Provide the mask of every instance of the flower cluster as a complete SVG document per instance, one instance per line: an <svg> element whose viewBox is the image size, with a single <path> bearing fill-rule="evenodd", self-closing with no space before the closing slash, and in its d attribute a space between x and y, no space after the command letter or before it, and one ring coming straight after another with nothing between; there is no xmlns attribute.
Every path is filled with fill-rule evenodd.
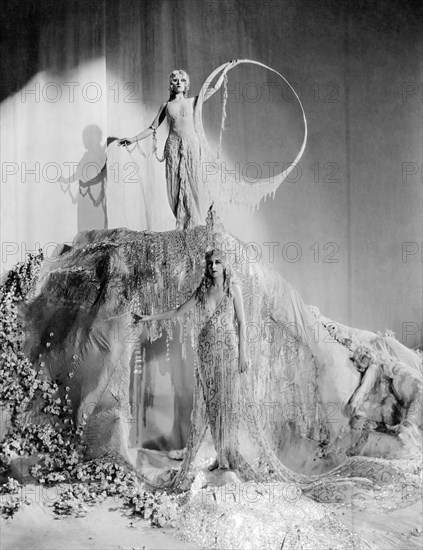
<svg viewBox="0 0 423 550"><path fill-rule="evenodd" d="M181 503L178 497L161 493L151 493L144 491L138 491L136 494L126 497L125 502L133 511L133 515L137 515L146 520L153 526L162 527L167 526L176 527L177 525L179 508Z"/></svg>
<svg viewBox="0 0 423 550"><path fill-rule="evenodd" d="M81 516L86 514L88 510L87 505L91 506L109 497L117 497L122 500L123 504L130 509L131 514L147 521L153 526L163 527L168 526L176 526L178 510L181 503L181 496L168 495L164 493L151 493L146 489L144 484L138 477L135 471L120 457L111 454L94 460L77 464L69 474L72 483L67 486L52 505L56 515L71 515ZM37 475L35 466L32 471L33 475Z"/></svg>
<svg viewBox="0 0 423 550"><path fill-rule="evenodd" d="M21 493L22 487L18 481L12 478L8 477L7 482L3 483L3 485L0 485L0 512L1 516L6 517L12 517L21 507L23 503L28 503L28 501Z"/></svg>
<svg viewBox="0 0 423 550"><path fill-rule="evenodd" d="M73 515L77 517L81 517L85 516L88 510L86 503L89 501L95 501L95 494L92 495L88 489L80 483L80 485L67 487L62 491L59 498L55 500L52 506L56 515Z"/></svg>
<svg viewBox="0 0 423 550"><path fill-rule="evenodd" d="M0 374L2 381L0 389L0 406L6 419L7 430L0 444L0 473L8 472L13 461L19 458L38 457L39 463L34 469L33 475L43 483L49 483L68 480L71 470L82 460L83 454L82 434L83 426L77 427L73 421L67 388L61 388L44 373L44 364L41 360L37 371L23 352L23 347L25 338L21 320L19 316L19 310L32 295L36 285L42 261L42 254L35 255L30 255L25 263L17 265L9 272L0 288L0 308L3 314L0 320L0 357L1 361ZM11 513L16 510L17 504L13 508L9 507ZM3 490L8 487L5 483Z"/></svg>
<svg viewBox="0 0 423 550"><path fill-rule="evenodd" d="M44 362L40 361L37 371L23 352L24 334L19 316L19 307L31 297L36 284L42 260L42 254L37 255L30 255L26 263L15 266L8 274L0 289L0 306L4 314L0 321L0 354L1 360L0 375L3 381L0 391L0 403L7 413L9 426L6 436L0 444L0 470L7 470L14 456L29 456L35 454L48 454L54 457L55 464L48 464L63 467L64 462L75 463L75 454L79 451L82 429L75 426L71 415L72 411L68 394L69 388L61 388L44 373ZM51 339L55 335L50 333Z"/></svg>

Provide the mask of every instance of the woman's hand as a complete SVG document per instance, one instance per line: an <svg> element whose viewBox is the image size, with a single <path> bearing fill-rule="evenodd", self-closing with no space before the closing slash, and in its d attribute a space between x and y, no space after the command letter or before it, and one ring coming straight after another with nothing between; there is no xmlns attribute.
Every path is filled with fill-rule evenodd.
<svg viewBox="0 0 423 550"><path fill-rule="evenodd" d="M139 315L135 313L132 313L134 320L134 322L135 324L139 322L147 322L152 320L152 316L150 315Z"/></svg>
<svg viewBox="0 0 423 550"><path fill-rule="evenodd" d="M133 142L133 140L129 138L123 138L118 141L118 146L124 146L131 145Z"/></svg>
<svg viewBox="0 0 423 550"><path fill-rule="evenodd" d="M347 416L351 418L356 416L358 412L361 405L361 400L354 394L349 401L344 407L344 412Z"/></svg>
<svg viewBox="0 0 423 550"><path fill-rule="evenodd" d="M224 75L232 68L237 64L238 64L239 60L232 60L228 62L228 63L224 69L222 73L222 77Z"/></svg>
<svg viewBox="0 0 423 550"><path fill-rule="evenodd" d="M249 359L248 355L245 351L241 351L240 353L239 360L239 372L242 373L246 372L248 370L249 366Z"/></svg>

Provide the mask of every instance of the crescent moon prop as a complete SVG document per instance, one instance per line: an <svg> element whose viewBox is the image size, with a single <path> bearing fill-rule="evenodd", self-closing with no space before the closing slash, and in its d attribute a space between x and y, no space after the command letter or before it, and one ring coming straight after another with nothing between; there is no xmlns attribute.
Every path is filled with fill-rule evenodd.
<svg viewBox="0 0 423 550"><path fill-rule="evenodd" d="M253 209L258 208L260 201L270 195L274 196L276 191L279 186L287 177L300 160L304 152L307 140L307 122L304 109L300 99L296 91L284 76L274 69L260 62L247 59L238 60L237 65L244 63L253 64L264 68L274 73L284 81L292 91L296 98L300 106L304 125L304 135L301 147L294 161L284 170L280 173L269 178L262 178L253 184L241 181L232 180L230 191L222 189L222 178L218 183L216 179L215 182L220 187L213 192L214 185L204 185L210 188L205 190L216 199L216 193L217 191L219 203L234 203L248 205ZM202 124L202 108L206 92L215 78L223 71L227 68L230 63L228 62L215 69L207 78L203 84L199 93L197 103L194 112L195 123L198 134L205 144L207 143ZM225 181L231 178L225 175Z"/></svg>

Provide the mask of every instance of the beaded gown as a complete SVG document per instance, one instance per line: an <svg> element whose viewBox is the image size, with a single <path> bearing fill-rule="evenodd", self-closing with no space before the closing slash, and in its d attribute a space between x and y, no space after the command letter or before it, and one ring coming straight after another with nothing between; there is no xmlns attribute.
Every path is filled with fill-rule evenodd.
<svg viewBox="0 0 423 550"><path fill-rule="evenodd" d="M237 329L235 322L234 302L232 296L225 294L215 309L212 308L206 292L203 301L199 307L203 321L198 340L199 375L203 392L210 429L217 454L218 463L222 466L235 466L235 450L237 446L237 433L239 421L239 406L240 374L238 368L239 359Z"/></svg>
<svg viewBox="0 0 423 550"><path fill-rule="evenodd" d="M181 467L167 486L172 486L177 489L184 487L190 476L190 470L209 426L216 453L219 467L232 469L242 473L242 477L249 480L264 481L270 477L288 482L302 482L304 489L311 490L320 483L319 475L309 479L305 476L296 474L282 464L275 452L268 435L264 430L256 411L254 393L246 373L239 373L239 329L236 318L234 300L231 292L225 293L217 307L213 309L205 291L195 309L196 324L198 328L197 347L197 364L195 370L196 381L190 433Z"/></svg>
<svg viewBox="0 0 423 550"><path fill-rule="evenodd" d="M213 310L206 292L197 307L200 328L198 336L197 394L199 399L203 404L203 419L193 418L192 432L195 441L191 449L192 453L189 462L193 460L198 449L202 442L208 424L217 455L217 461L220 467L241 471L249 479L265 479L270 471L277 472L283 480L291 481L296 478L282 465L276 456L252 406L254 398L246 376L239 372L239 338L233 297L231 293L225 293L218 305Z"/></svg>
<svg viewBox="0 0 423 550"><path fill-rule="evenodd" d="M199 184L201 180L201 143L194 126L193 103L185 100L182 106L177 101L171 101L166 108L166 114L169 125L169 133L164 150L164 157L166 161L166 172L167 190L169 203L176 220L176 229L190 229L202 223L203 219L201 214L199 192Z"/></svg>

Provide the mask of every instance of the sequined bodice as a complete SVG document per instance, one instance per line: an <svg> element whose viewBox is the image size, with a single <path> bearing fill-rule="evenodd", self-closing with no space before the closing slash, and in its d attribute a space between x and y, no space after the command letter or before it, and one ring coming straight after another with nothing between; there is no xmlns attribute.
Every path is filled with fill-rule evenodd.
<svg viewBox="0 0 423 550"><path fill-rule="evenodd" d="M222 322L225 327L229 327L233 330L235 322L235 312L233 302L233 298L225 293L215 307L212 306L206 293L204 303L202 303L200 308L202 321L205 325L210 324L214 325Z"/></svg>
<svg viewBox="0 0 423 550"><path fill-rule="evenodd" d="M166 111L167 120L168 120L170 128L170 133L186 133L196 135L194 124L193 106L191 101L172 101L167 104Z"/></svg>

